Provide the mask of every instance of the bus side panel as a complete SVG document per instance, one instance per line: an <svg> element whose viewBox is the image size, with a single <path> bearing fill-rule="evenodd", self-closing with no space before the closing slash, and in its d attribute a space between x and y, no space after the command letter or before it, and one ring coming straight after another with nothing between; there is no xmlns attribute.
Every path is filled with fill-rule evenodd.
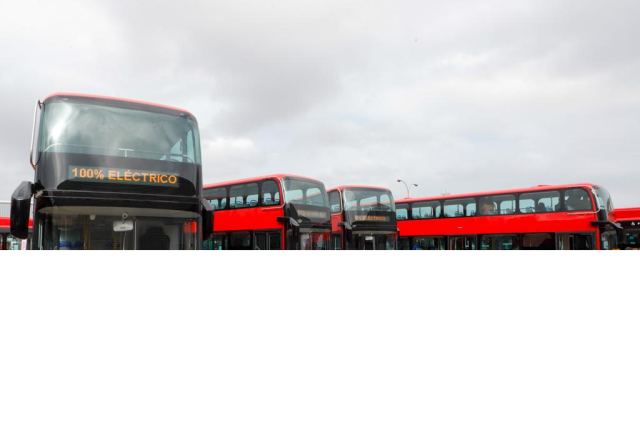
<svg viewBox="0 0 640 427"><path fill-rule="evenodd" d="M596 214L589 212L562 212L558 213L507 215L479 217L444 218L436 219L398 221L399 236L442 235L461 235L527 233L562 232L596 232L598 228L591 225L592 221L596 220Z"/></svg>
<svg viewBox="0 0 640 427"><path fill-rule="evenodd" d="M219 210L214 213L214 231L217 232L241 230L276 229L283 229L283 224L278 221L278 217L284 217L283 207L257 207L255 208L250 208L231 210Z"/></svg>
<svg viewBox="0 0 640 427"><path fill-rule="evenodd" d="M334 233L338 233L341 232L341 227L337 224L344 221L342 215L342 213L332 213L331 216L331 223L332 227L331 231Z"/></svg>

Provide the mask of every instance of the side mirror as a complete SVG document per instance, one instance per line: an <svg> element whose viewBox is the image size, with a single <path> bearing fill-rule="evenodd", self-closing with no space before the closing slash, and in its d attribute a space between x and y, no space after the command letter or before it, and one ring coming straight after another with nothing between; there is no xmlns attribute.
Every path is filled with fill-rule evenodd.
<svg viewBox="0 0 640 427"><path fill-rule="evenodd" d="M202 198L202 240L205 241L210 239L213 235L214 208L212 204L206 199Z"/></svg>
<svg viewBox="0 0 640 427"><path fill-rule="evenodd" d="M33 185L31 182L23 181L16 189L13 193L11 198L10 215L10 231L13 236L20 239L27 239L29 230L29 221L31 200L33 193Z"/></svg>

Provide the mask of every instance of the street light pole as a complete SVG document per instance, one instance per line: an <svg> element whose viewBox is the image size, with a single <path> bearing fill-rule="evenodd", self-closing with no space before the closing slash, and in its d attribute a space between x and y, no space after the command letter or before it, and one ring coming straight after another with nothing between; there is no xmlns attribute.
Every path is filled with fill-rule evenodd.
<svg viewBox="0 0 640 427"><path fill-rule="evenodd" d="M405 186L407 190L407 198L410 198L410 188L409 186L404 180L398 179L397 182L402 182ZM414 183L412 186L418 187L418 185Z"/></svg>

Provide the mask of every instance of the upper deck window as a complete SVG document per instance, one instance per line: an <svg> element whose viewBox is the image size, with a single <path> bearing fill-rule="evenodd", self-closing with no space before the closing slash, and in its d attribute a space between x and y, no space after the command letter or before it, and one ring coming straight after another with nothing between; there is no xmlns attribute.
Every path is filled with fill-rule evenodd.
<svg viewBox="0 0 640 427"><path fill-rule="evenodd" d="M519 200L519 211L522 213L538 213L555 212L560 210L560 191L545 191L543 192L534 192L521 194Z"/></svg>
<svg viewBox="0 0 640 427"><path fill-rule="evenodd" d="M441 213L441 205L439 201L431 201L427 202L417 202L412 204L412 219L426 219L439 218Z"/></svg>
<svg viewBox="0 0 640 427"><path fill-rule="evenodd" d="M221 210L227 208L227 187L219 187L217 188L204 189L203 193L205 197L213 206L215 210Z"/></svg>
<svg viewBox="0 0 640 427"><path fill-rule="evenodd" d="M41 118L38 147L40 153L52 152L140 158L153 160L201 164L200 145L197 123L187 114L172 110L166 110L156 107L147 109L142 105L98 99L76 99L54 98L46 103Z"/></svg>
<svg viewBox="0 0 640 427"><path fill-rule="evenodd" d="M407 220L409 219L408 214L408 204L400 204L396 205L396 216L397 220Z"/></svg>
<svg viewBox="0 0 640 427"><path fill-rule="evenodd" d="M230 196L229 207L232 209L244 208L249 207L254 207L258 205L258 196L259 192L257 183L248 183L246 184L235 185L230 187Z"/></svg>
<svg viewBox="0 0 640 427"><path fill-rule="evenodd" d="M493 215L507 215L515 213L516 209L516 200L514 195L496 195L494 196L481 197L480 202L480 215L488 216Z"/></svg>
<svg viewBox="0 0 640 427"><path fill-rule="evenodd" d="M579 211L592 210L593 208L590 196L588 192L584 189L580 188L573 188L565 191L564 199L565 207L566 211Z"/></svg>
<svg viewBox="0 0 640 427"><path fill-rule="evenodd" d="M274 206L280 204L280 191L277 182L273 180L267 180L262 183L261 188L261 206Z"/></svg>
<svg viewBox="0 0 640 427"><path fill-rule="evenodd" d="M475 216L476 212L476 200L472 198L466 198L464 199L457 199L445 200L444 202L443 217L454 217Z"/></svg>

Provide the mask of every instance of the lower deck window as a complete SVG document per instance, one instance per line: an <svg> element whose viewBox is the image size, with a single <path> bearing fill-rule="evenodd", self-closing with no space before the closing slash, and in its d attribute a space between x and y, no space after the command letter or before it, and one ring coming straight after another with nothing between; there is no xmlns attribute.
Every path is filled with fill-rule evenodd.
<svg viewBox="0 0 640 427"><path fill-rule="evenodd" d="M485 250L510 250L519 249L519 239L518 235L514 234L508 235L486 235L481 237L480 249Z"/></svg>
<svg viewBox="0 0 640 427"><path fill-rule="evenodd" d="M555 250L555 245L554 240L552 235L548 233L539 233L534 234L524 234L522 242L522 250Z"/></svg>

